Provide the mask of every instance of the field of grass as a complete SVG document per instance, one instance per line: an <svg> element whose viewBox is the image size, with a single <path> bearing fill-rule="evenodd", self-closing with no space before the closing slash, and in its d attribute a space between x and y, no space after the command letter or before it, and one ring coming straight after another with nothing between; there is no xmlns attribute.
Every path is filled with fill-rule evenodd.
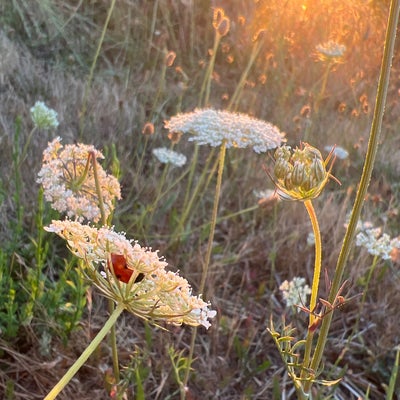
<svg viewBox="0 0 400 400"><path fill-rule="evenodd" d="M166 320L147 321L125 310L114 324L120 376L116 375L112 334L106 337L56 398L63 399L210 399L229 400L262 399L304 399L295 388L284 361L285 357L301 378L313 380L312 399L400 399L399 387L400 251L400 234L400 129L399 43L395 48L378 151L356 234L362 234L379 246L386 239L386 256L359 239L352 243L341 284L346 282L333 303L327 299L363 169L373 117L390 5L388 0L209 0L9 0L0 2L0 244L0 399L43 399L102 329L112 311L110 304L85 276L85 267L58 236L44 229L54 220L65 220L65 213L58 213L45 198L38 177L47 143L60 136L63 145L84 143L102 151L101 166L120 181L121 194L108 225L165 258L171 271L178 272L217 314L210 320L211 328L172 325ZM274 195L274 150L257 154L252 148L197 145L191 133L169 132L165 123L177 114L193 112L197 107L238 112L269 122L285 133L286 144L294 148L304 142L319 149L325 161L332 145L338 146L329 181L320 195L312 200L322 238L322 268L316 308L310 307L310 296L289 306L280 285L301 276L310 288L313 282L315 254L311 222L303 201L281 200ZM310 335L309 320L317 321L313 349L325 318L331 318L328 340L317 372L295 363L304 357L303 339ZM59 125L46 130L36 125L30 110L40 100L56 112ZM182 167L160 162L152 151L163 146L186 156L187 162ZM271 320L282 341L287 351L280 353L271 334ZM328 41L342 50L336 56L326 55ZM372 239L370 228L380 228Z"/></svg>

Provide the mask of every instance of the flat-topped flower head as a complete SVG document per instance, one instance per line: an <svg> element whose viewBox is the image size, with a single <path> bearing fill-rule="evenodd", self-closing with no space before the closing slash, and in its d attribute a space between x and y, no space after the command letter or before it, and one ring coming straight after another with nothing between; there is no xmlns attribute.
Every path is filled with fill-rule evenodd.
<svg viewBox="0 0 400 400"><path fill-rule="evenodd" d="M219 147L224 141L227 148L233 147L242 148L251 147L257 153L262 153L279 146L285 141L283 133L275 126L267 122L254 118L242 113L234 113L226 111L220 111L212 109L197 109L193 112L178 114L165 122L165 127L171 132L190 133L189 141L193 141L201 145L207 144L213 147Z"/></svg>
<svg viewBox="0 0 400 400"><path fill-rule="evenodd" d="M302 143L302 147L292 150L291 146L283 146L277 149L274 156L275 160L274 173L274 182L277 187L279 195L284 199L301 200L305 201L317 197L328 182L329 178L333 177L330 173L332 166L333 160L328 170L328 166L332 158L332 151L324 161L319 150L306 143Z"/></svg>
<svg viewBox="0 0 400 400"><path fill-rule="evenodd" d="M167 263L159 257L157 252L147 248L141 247L137 242L126 239L125 234L116 232L110 228L96 228L73 221L53 221L51 225L45 228L48 232L53 232L65 239L71 252L76 256L84 260L83 272L87 278L103 295L119 304L124 304L126 310L143 319L154 321L165 321L172 324L179 325L183 323L195 326L202 325L207 328L211 325L209 320L215 316L216 312L208 308L209 304L205 302L198 296L193 296L189 282L177 274L166 270ZM118 274L117 265L113 263L113 259L124 259L124 268L132 272L128 280L121 279Z"/></svg>
<svg viewBox="0 0 400 400"><path fill-rule="evenodd" d="M316 48L318 54L318 58L322 61L328 61L330 60L336 62L341 62L341 60L346 50L346 46L338 43L332 40L328 40L330 41L320 44L317 45Z"/></svg>
<svg viewBox="0 0 400 400"><path fill-rule="evenodd" d="M187 160L186 156L182 154L166 148L162 147L163 148L155 148L152 152L155 157L162 163L168 164L168 163L178 167L181 167L185 165Z"/></svg>
<svg viewBox="0 0 400 400"><path fill-rule="evenodd" d="M93 163L96 162L96 170L106 219L114 209L114 201L121 198L119 181L113 176L106 173L96 160L104 158L103 154L91 145L79 144L62 146L60 138L55 138L43 152L43 164L38 176L38 182L43 185L45 199L51 203L54 209L66 215L79 221L85 220L96 222L100 221L101 215L99 204L99 198L94 175Z"/></svg>
<svg viewBox="0 0 400 400"><path fill-rule="evenodd" d="M52 109L48 108L43 102L37 101L34 106L30 108L31 116L32 120L36 128L46 129L57 128L59 124L57 117L58 116L57 112Z"/></svg>

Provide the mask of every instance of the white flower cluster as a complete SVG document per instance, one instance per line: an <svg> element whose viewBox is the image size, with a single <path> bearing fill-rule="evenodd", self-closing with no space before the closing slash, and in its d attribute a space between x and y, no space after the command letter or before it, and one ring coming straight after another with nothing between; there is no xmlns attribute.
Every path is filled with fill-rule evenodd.
<svg viewBox="0 0 400 400"><path fill-rule="evenodd" d="M227 148L233 147L242 148L252 147L256 153L263 153L270 149L273 149L279 146L285 141L283 133L275 126L267 122L254 118L242 113L234 113L226 111L220 111L212 109L196 109L194 112L178 114L165 122L165 127L171 132L177 132L190 133L192 136L187 140L196 142L200 145L208 144L213 147L218 147L225 141Z"/></svg>
<svg viewBox="0 0 400 400"><path fill-rule="evenodd" d="M343 148L339 146L325 146L324 149L326 151L329 153L333 150L333 155L339 159L343 160L349 157L349 152Z"/></svg>
<svg viewBox="0 0 400 400"><path fill-rule="evenodd" d="M158 252L142 247L136 242L127 239L123 233L117 233L111 228L104 227L99 229L73 221L65 221L53 221L51 225L45 228L48 232L53 232L66 240L72 253L85 261L84 273L103 295L117 302L125 305L126 310L141 318L155 321L164 320L168 323L179 325L183 323L194 326L201 325L209 329L210 324L209 320L216 315L216 311L208 309L209 304L205 302L198 296L193 296L191 288L187 280L176 274L165 269L168 264L158 256ZM124 268L132 273L133 277L126 282L116 279L117 273L113 275L110 271L110 263L113 255L118 255L125 260ZM118 265L113 265L114 271Z"/></svg>
<svg viewBox="0 0 400 400"><path fill-rule="evenodd" d="M306 283L305 278L299 277L294 277L290 282L286 280L281 284L279 288L281 291L287 307L295 306L301 304L306 304L308 294L311 294L311 289Z"/></svg>
<svg viewBox="0 0 400 400"><path fill-rule="evenodd" d="M168 164L169 163L175 165L173 166L181 167L185 165L187 160L186 156L182 154L166 148L162 147L163 148L155 148L152 152L155 157L162 163Z"/></svg>
<svg viewBox="0 0 400 400"><path fill-rule="evenodd" d="M333 59L342 57L344 54L346 50L346 46L338 43L332 40L328 40L330 41L324 43L316 45L316 49L319 53L327 58Z"/></svg>
<svg viewBox="0 0 400 400"><path fill-rule="evenodd" d="M391 239L389 235L385 233L382 234L382 230L379 228L370 228L372 229L367 229L358 233L356 237L356 245L361 246L366 248L369 254L380 257L384 260L388 260L391 259L391 253L394 248L400 249L400 240L397 238Z"/></svg>
<svg viewBox="0 0 400 400"><path fill-rule="evenodd" d="M97 159L104 158L103 154L90 145L80 144L62 146L59 137L51 141L43 153L43 164L38 176L38 183L42 183L45 199L51 203L54 209L80 221L85 219L89 221L98 222L102 216L99 206L99 201L94 174L93 163L96 162L96 168L106 219L114 209L114 200L121 198L119 181L113 175L108 175L98 163ZM91 153L96 160L94 162Z"/></svg>
<svg viewBox="0 0 400 400"><path fill-rule="evenodd" d="M279 199L279 195L278 197L275 189L267 189L263 190L253 190L253 195L259 199L266 199L271 198L277 196Z"/></svg>
<svg viewBox="0 0 400 400"><path fill-rule="evenodd" d="M57 120L58 115L56 111L47 107L42 101L37 101L34 106L30 108L31 116L32 120L36 128L46 129L57 128L59 124L58 119Z"/></svg>

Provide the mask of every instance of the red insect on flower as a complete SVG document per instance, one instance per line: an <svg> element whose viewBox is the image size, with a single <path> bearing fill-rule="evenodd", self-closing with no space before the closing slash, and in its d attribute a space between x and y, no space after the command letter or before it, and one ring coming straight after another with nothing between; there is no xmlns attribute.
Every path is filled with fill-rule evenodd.
<svg viewBox="0 0 400 400"><path fill-rule="evenodd" d="M111 253L111 261L114 273L118 280L125 283L128 283L131 277L134 272L134 270L128 267L127 262L124 256L119 254ZM134 282L135 283L139 282L144 279L144 274L139 273ZM110 265L108 262L108 267L111 271Z"/></svg>

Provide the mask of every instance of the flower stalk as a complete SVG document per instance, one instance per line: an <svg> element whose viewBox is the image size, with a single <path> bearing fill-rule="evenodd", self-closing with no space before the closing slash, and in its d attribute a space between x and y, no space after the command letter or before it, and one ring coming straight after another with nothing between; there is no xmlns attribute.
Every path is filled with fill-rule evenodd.
<svg viewBox="0 0 400 400"><path fill-rule="evenodd" d="M225 140L220 147L218 158L218 167L216 187L215 191L212 215L211 218L210 229L206 253L202 271L201 279L199 287L199 293L203 294L205 287L208 274L216 226L218 213L219 201L221 192L223 172L226 152L226 145ZM188 358L188 366L185 372L181 393L181 399L185 399L185 393L184 391L190 376L190 369L193 359L195 340L197 336L197 327L193 327Z"/></svg>
<svg viewBox="0 0 400 400"><path fill-rule="evenodd" d="M95 350L110 330L115 324L118 318L124 309L124 304L118 304L113 312L100 331L81 355L70 368L66 373L47 395L43 400L51 400L55 399L58 395L70 381Z"/></svg>

